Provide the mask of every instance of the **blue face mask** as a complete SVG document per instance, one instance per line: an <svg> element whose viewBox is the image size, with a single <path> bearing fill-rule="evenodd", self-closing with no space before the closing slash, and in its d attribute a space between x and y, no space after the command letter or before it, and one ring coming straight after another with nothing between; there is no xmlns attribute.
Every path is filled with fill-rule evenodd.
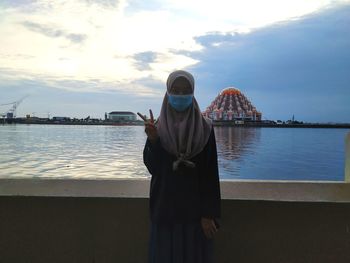
<svg viewBox="0 0 350 263"><path fill-rule="evenodd" d="M187 95L174 95L168 94L168 100L170 104L175 110L179 111L183 111L189 107L192 103L193 94Z"/></svg>

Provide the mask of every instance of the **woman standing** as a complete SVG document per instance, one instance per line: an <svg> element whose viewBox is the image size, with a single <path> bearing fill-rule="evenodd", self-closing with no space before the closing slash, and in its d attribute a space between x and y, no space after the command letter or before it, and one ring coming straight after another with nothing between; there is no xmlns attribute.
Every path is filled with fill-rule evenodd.
<svg viewBox="0 0 350 263"><path fill-rule="evenodd" d="M219 227L217 220L221 215L221 200L215 136L211 121L202 115L194 95L194 77L186 71L179 70L170 74L167 81L167 91L164 97L159 119L156 124L150 109L150 120L138 113L145 122L145 130L147 138L143 154L144 163L152 176L150 187L150 224L149 263L213 263L213 238Z"/></svg>

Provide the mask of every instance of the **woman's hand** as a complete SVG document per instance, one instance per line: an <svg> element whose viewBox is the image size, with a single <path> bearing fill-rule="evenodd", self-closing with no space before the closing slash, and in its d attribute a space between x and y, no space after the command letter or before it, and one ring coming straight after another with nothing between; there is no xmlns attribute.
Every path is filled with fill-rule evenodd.
<svg viewBox="0 0 350 263"><path fill-rule="evenodd" d="M201 225L204 232L207 238L213 238L214 234L218 231L216 227L215 223L213 219L207 218L202 217L201 220Z"/></svg>
<svg viewBox="0 0 350 263"><path fill-rule="evenodd" d="M145 133L146 133L149 140L153 143L157 140L158 136L157 129L155 125L155 123L152 111L150 108L150 119L147 119L146 115L142 115L141 113L137 112L138 115L144 120L145 128Z"/></svg>

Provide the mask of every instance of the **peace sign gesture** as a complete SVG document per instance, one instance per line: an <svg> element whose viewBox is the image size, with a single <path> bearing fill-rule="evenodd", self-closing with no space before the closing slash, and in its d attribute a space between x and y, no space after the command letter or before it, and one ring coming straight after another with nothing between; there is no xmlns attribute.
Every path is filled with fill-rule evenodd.
<svg viewBox="0 0 350 263"><path fill-rule="evenodd" d="M148 120L146 115L142 115L141 113L137 112L137 113L140 117L143 121L144 120L145 123L154 123L152 124L156 123L154 121L153 113L151 109L149 110L150 114L150 119Z"/></svg>
<svg viewBox="0 0 350 263"><path fill-rule="evenodd" d="M150 119L147 119L147 116L142 114L138 112L137 113L144 122L145 126L145 133L146 133L149 140L153 143L157 140L158 136L157 129L155 125L155 124L158 120L155 123L152 110L151 109L149 110L150 114Z"/></svg>

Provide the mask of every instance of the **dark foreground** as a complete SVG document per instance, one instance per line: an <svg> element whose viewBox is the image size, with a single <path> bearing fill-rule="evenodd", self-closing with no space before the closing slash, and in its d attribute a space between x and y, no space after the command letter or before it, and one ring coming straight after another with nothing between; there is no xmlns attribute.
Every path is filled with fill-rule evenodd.
<svg viewBox="0 0 350 263"><path fill-rule="evenodd" d="M0 196L0 209L5 212L0 214L0 246L1 262L71 263L101 262L99 263L127 262L142 263L146 262L149 236L148 198L104 198L46 197ZM295 263L327 263L331 262L344 263L350 262L350 203L294 202L241 200L222 200L223 211L220 229L215 238L215 262L220 263L238 262L243 263L272 262Z"/></svg>

